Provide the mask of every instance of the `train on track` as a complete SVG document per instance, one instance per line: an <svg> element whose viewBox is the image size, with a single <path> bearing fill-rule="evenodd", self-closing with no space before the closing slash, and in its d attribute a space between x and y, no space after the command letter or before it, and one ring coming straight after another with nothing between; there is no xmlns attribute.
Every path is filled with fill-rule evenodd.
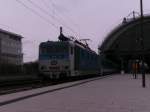
<svg viewBox="0 0 150 112"><path fill-rule="evenodd" d="M62 30L62 28L59 37L59 41L52 41L42 42L39 46L39 61L38 59L39 65L39 70L40 76L52 79L58 79L66 77L80 76L87 75L102 74L102 70L103 72L106 70L102 65L103 62L98 54L89 48L88 44L84 44L81 42L80 41L71 39L63 35ZM111 67L111 71L116 69L112 69Z"/></svg>

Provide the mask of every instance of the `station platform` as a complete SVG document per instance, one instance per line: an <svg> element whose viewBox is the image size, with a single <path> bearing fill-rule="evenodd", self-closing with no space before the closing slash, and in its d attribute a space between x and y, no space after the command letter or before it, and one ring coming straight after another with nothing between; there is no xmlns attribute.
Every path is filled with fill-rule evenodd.
<svg viewBox="0 0 150 112"><path fill-rule="evenodd" d="M115 74L115 75L98 78L88 79L80 81L72 82L53 86L41 88L33 90L6 95L0 96L0 112L150 112L150 75L146 75L146 88L142 88L142 84L141 75L138 76L138 79L134 79L131 74Z"/></svg>

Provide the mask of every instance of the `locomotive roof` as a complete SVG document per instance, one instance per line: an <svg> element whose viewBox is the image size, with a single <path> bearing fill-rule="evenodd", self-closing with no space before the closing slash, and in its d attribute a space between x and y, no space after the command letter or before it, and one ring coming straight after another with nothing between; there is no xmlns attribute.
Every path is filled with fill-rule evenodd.
<svg viewBox="0 0 150 112"><path fill-rule="evenodd" d="M46 41L48 42L43 42L39 45L44 45L42 46L46 45L44 46L52 44L54 45L55 44L60 44L65 43L63 44L67 43L66 44L70 42L67 41Z"/></svg>
<svg viewBox="0 0 150 112"><path fill-rule="evenodd" d="M97 54L96 52L92 50L89 46L84 44L81 42L76 40L75 42L74 42L76 46L80 46L79 47L84 49L90 52Z"/></svg>
<svg viewBox="0 0 150 112"><path fill-rule="evenodd" d="M93 53L98 54L94 51L88 46L76 40L74 41L49 41L43 42L39 45L42 46L47 46L59 44L60 46L62 43L65 44L73 43L74 45L86 50Z"/></svg>

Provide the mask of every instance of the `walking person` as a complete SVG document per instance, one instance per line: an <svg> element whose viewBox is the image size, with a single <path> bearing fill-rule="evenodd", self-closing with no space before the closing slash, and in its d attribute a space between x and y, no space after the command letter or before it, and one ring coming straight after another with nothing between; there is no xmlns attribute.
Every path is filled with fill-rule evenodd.
<svg viewBox="0 0 150 112"><path fill-rule="evenodd" d="M138 62L134 61L132 65L133 78L136 79L137 79L137 74L139 69L139 65Z"/></svg>

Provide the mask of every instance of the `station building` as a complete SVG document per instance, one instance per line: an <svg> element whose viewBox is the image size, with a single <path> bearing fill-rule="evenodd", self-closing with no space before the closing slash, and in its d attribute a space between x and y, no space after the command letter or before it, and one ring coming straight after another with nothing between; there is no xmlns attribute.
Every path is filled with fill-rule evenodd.
<svg viewBox="0 0 150 112"><path fill-rule="evenodd" d="M23 64L23 60L22 45L22 41L21 41L23 37L20 35L7 31L6 31L2 29L0 29L0 65L6 64L17 65L21 65Z"/></svg>
<svg viewBox="0 0 150 112"><path fill-rule="evenodd" d="M126 71L128 71L128 66L130 69L129 64L130 66L133 61L139 60L139 61L143 60L142 57L144 57L144 62L148 65L149 71L150 73L150 15L144 15L143 19L141 22L141 17L136 17L125 19L124 19L122 23L121 23L117 26L106 36L104 41L103 42L99 47L99 54L101 54L110 59L120 64L121 69L123 69Z"/></svg>

